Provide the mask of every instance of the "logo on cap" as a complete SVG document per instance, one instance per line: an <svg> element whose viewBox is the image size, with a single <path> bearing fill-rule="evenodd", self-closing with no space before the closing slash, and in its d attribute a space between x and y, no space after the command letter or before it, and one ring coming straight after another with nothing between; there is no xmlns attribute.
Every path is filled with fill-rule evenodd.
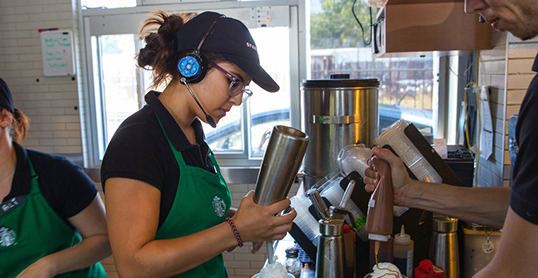
<svg viewBox="0 0 538 278"><path fill-rule="evenodd" d="M246 42L246 46L249 48L253 49L253 50L257 51L257 50L256 46L248 42Z"/></svg>

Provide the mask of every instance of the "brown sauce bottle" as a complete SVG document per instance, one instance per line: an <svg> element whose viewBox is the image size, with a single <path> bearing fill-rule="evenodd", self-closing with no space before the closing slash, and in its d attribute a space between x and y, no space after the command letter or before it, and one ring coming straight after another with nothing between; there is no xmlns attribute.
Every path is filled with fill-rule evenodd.
<svg viewBox="0 0 538 278"><path fill-rule="evenodd" d="M392 233L393 229L393 188L391 176L391 170L389 164L380 158L374 156L372 159L373 164L380 176L378 183L369 201L365 229L369 234L369 239L379 241L387 241Z"/></svg>

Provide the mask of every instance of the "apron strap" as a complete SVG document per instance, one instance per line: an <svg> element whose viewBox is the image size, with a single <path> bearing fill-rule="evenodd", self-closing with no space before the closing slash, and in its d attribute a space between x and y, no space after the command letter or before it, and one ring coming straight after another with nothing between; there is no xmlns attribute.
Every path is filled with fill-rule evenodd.
<svg viewBox="0 0 538 278"><path fill-rule="evenodd" d="M178 164L182 164L179 166L187 166L184 160L180 151L179 151L174 147L167 134L157 114L155 114L155 115L168 142L170 146L175 154L180 156L182 160L178 160ZM220 175L220 168L215 158L213 153L209 147L208 149L208 153L210 160L212 164L215 168L217 173Z"/></svg>
<svg viewBox="0 0 538 278"><path fill-rule="evenodd" d="M36 172L30 159L28 157L28 165L30 166L31 176L31 188L30 193L34 193L38 191L39 191L39 187L37 181L38 176Z"/></svg>
<svg viewBox="0 0 538 278"><path fill-rule="evenodd" d="M186 166L186 163L185 163L183 158L181 152L176 150L176 149L173 145L168 136L157 114L155 114L155 115L168 142L174 154L180 157L182 159L176 159L180 167L185 166Z"/></svg>

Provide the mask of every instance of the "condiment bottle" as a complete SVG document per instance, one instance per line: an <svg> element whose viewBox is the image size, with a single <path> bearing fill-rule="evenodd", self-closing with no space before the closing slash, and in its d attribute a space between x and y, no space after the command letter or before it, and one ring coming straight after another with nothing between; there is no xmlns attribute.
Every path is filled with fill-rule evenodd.
<svg viewBox="0 0 538 278"><path fill-rule="evenodd" d="M415 270L414 275L415 273L415 278L445 278L445 273L443 268L433 265L433 264L430 260L426 259L420 262L420 263Z"/></svg>
<svg viewBox="0 0 538 278"><path fill-rule="evenodd" d="M292 246L293 247L289 247L285 250L286 256L286 257L285 265L287 272L295 276L295 277L299 277L299 276L301 272L301 263L298 258L298 255L299 251L296 247Z"/></svg>
<svg viewBox="0 0 538 278"><path fill-rule="evenodd" d="M414 243L409 234L405 234L405 229L403 224L401 230L399 234L395 234L394 239L393 256L394 264L400 269L401 273L405 275L409 278L413 278L413 263L414 247Z"/></svg>
<svg viewBox="0 0 538 278"><path fill-rule="evenodd" d="M372 195L368 204L368 209L365 230L369 233L368 238L372 241L374 241L375 254L376 258L380 247L380 242L387 242L389 239L393 229L393 188L391 176L391 170L389 164L380 158L374 156L371 161L379 174L379 181Z"/></svg>
<svg viewBox="0 0 538 278"><path fill-rule="evenodd" d="M306 262L304 263L303 263L301 272L300 277L301 278L316 278L315 267L313 264L314 263Z"/></svg>

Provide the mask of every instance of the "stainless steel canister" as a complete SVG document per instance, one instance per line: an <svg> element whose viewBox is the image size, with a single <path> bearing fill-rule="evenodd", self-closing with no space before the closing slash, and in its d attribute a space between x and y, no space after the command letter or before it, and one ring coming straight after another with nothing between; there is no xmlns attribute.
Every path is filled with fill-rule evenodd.
<svg viewBox="0 0 538 278"><path fill-rule="evenodd" d="M286 198L289 192L300 167L309 142L309 136L301 131L291 127L280 125L273 127L270 139L262 161L261 167L258 175L254 199L255 203L263 206L267 206Z"/></svg>
<svg viewBox="0 0 538 278"><path fill-rule="evenodd" d="M267 206L286 198L290 190L301 164L309 142L309 136L301 131L291 127L278 125L273 128L257 179L254 200L255 203L262 206ZM273 245L273 241L266 241L267 255L269 263L274 263L275 259Z"/></svg>
<svg viewBox="0 0 538 278"><path fill-rule="evenodd" d="M343 231L344 220L332 218L328 220L319 219L320 231L321 235L316 256L316 278L345 278L345 249Z"/></svg>
<svg viewBox="0 0 538 278"><path fill-rule="evenodd" d="M430 259L434 265L441 267L445 270L445 278L459 278L459 256L457 232L458 224L458 219L435 215L433 218L432 225L433 230L430 248Z"/></svg>
<svg viewBox="0 0 538 278"><path fill-rule="evenodd" d="M330 79L308 80L303 81L301 86L303 114L302 119L305 131L311 138L304 160L303 168L305 176L304 181L307 189L329 174L338 167L337 159L339 151L344 147L351 144L363 143L368 147L373 146L374 139L378 134L378 93L379 81L375 79L365 79L334 78Z"/></svg>

